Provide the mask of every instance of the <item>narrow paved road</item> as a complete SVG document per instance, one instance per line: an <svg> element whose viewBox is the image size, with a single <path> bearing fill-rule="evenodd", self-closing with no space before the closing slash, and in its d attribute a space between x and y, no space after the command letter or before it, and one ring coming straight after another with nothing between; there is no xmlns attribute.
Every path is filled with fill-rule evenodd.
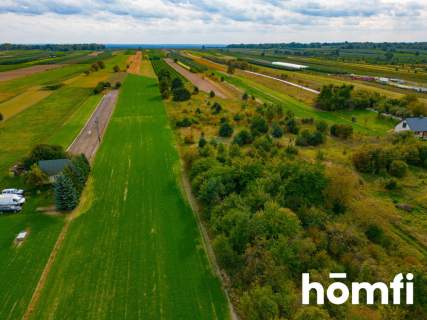
<svg viewBox="0 0 427 320"><path fill-rule="evenodd" d="M73 154L85 154L88 160L91 161L96 153L97 148L98 148L107 127L118 98L118 90L113 90L104 96L89 120L76 138L69 147L68 151Z"/></svg>

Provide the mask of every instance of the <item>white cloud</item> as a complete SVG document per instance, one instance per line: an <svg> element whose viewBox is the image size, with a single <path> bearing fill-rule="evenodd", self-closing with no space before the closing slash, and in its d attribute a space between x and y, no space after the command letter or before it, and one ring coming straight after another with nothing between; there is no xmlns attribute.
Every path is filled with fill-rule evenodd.
<svg viewBox="0 0 427 320"><path fill-rule="evenodd" d="M219 0L144 0L137 1L125 0L61 0L57 1L45 0L36 1L26 0L1 0L0 5L0 42L28 43L67 42L136 43L211 43L315 41L425 41L427 26L427 6L424 0L284 0L237 0L233 1Z"/></svg>

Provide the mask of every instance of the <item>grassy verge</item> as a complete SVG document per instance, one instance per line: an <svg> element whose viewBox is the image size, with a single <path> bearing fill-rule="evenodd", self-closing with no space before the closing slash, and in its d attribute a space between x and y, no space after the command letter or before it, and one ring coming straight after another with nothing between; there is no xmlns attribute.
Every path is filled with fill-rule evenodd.
<svg viewBox="0 0 427 320"><path fill-rule="evenodd" d="M58 130L54 136L49 139L49 144L53 144L60 145L65 149L71 144L74 139L79 133L82 128L86 123L89 118L102 98L102 94L98 95L93 95L88 98L84 103L80 105L67 121Z"/></svg>

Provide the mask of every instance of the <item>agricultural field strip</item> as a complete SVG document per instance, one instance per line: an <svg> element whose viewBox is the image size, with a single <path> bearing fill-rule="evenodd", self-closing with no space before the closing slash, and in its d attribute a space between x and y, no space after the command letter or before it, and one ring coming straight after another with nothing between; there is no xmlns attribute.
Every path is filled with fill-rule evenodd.
<svg viewBox="0 0 427 320"><path fill-rule="evenodd" d="M95 198L90 209L71 222L67 236L49 275L38 305L31 319L62 318L145 319L227 319L229 314L226 301L218 279L211 271L201 240L195 219L178 186L179 160L177 152L173 145L173 138L156 80L129 74L123 86L119 101L95 161L93 169Z"/></svg>
<svg viewBox="0 0 427 320"><path fill-rule="evenodd" d="M296 84L292 82L287 81L274 77L259 73L246 70L244 70L244 72L255 75L260 76L278 81L295 87L308 91L315 94L320 94L320 91L312 89L311 88Z"/></svg>
<svg viewBox="0 0 427 320"><path fill-rule="evenodd" d="M203 78L200 75L193 73L179 65L175 63L170 59L165 59L166 63L186 78L201 90L208 93L211 91L213 91L221 98L225 99L227 96L224 89L221 88L218 84Z"/></svg>
<svg viewBox="0 0 427 320"><path fill-rule="evenodd" d="M11 118L17 114L23 111L37 103L48 96L54 92L47 90L42 90L38 87L34 87L29 89L21 94L10 99L0 103L0 113L4 116L3 122Z"/></svg>
<svg viewBox="0 0 427 320"><path fill-rule="evenodd" d="M42 72L50 70L59 68L65 66L62 64L53 64L51 65L40 65L32 66L15 70L0 72L0 81L5 81L12 80Z"/></svg>
<svg viewBox="0 0 427 320"><path fill-rule="evenodd" d="M289 96L281 92L280 93L244 76L243 72L241 76L235 75L230 75L226 73L224 65L213 62L202 57L200 61L204 63L215 65L220 75L224 77L227 82L234 86L250 93L254 93L257 97L262 99L264 102L279 103L283 103L299 117L313 117L317 119L325 120L331 123L344 123L353 125L357 131L364 132L373 135L382 134L391 128L392 124L387 125L387 130L384 124L377 128L372 128L356 123L352 123L351 114L325 112L326 111L320 111ZM374 115L374 112L368 110L364 113Z"/></svg>
<svg viewBox="0 0 427 320"><path fill-rule="evenodd" d="M349 84L354 85L356 89L368 90L372 90L388 97L395 98L401 98L405 94L412 92L407 90L400 89L396 87L384 85L377 83L366 82L348 79L338 75L337 76L316 74L314 73L296 72L276 69L265 66L257 66L258 68L270 70L268 72L276 73L279 71L288 75L292 74L292 75L298 77L294 80L300 79L302 81L308 80L304 86L311 86L311 89L318 90L322 86L328 84L336 84L334 85ZM224 65L218 63L207 59L201 56L193 55L187 52L185 54L192 58L201 59L219 67ZM427 103L427 98L425 98L425 94L418 93L419 98L423 103ZM277 76L281 76L278 73Z"/></svg>

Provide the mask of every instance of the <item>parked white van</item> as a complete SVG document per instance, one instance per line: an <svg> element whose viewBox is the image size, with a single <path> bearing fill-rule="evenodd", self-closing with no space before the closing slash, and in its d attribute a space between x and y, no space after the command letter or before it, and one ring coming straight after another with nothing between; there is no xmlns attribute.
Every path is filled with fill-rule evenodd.
<svg viewBox="0 0 427 320"><path fill-rule="evenodd" d="M25 203L26 199L24 197L14 194L1 194L0 197L0 206L3 205L17 205L21 206Z"/></svg>
<svg viewBox="0 0 427 320"><path fill-rule="evenodd" d="M14 212L16 213L21 211L22 209L22 207L18 205L0 205L0 214L4 212Z"/></svg>
<svg viewBox="0 0 427 320"><path fill-rule="evenodd" d="M6 189L2 190L2 194L15 194L21 196L25 195L24 194L24 190L21 189L9 188L10 189Z"/></svg>

